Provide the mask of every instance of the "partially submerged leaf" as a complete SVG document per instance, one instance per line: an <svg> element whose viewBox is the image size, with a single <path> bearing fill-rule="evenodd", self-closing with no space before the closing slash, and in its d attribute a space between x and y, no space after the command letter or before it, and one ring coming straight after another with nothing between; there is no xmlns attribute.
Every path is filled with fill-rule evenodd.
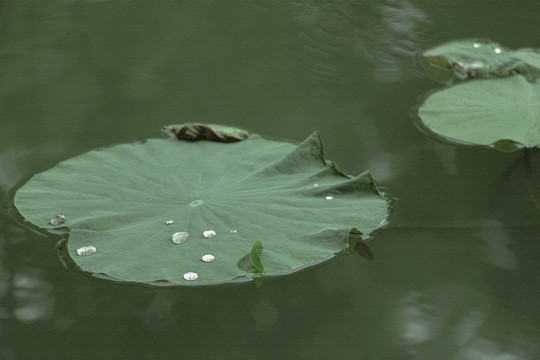
<svg viewBox="0 0 540 360"><path fill-rule="evenodd" d="M368 259L372 260L374 257L371 251L367 245L363 242L358 242L355 248L355 251L361 256L367 259Z"/></svg>
<svg viewBox="0 0 540 360"><path fill-rule="evenodd" d="M207 140L221 142L235 142L247 139L250 133L242 129L226 126L214 124L190 123L185 124L164 126L164 130L172 133L180 140L192 141Z"/></svg>
<svg viewBox="0 0 540 360"><path fill-rule="evenodd" d="M522 145L530 148L540 145L540 84L528 82L524 77L516 75L511 77L492 79L485 79L466 82L437 92L428 97L419 110L419 116L427 128L436 133L448 138L463 142L482 145L492 145L501 151L509 151L518 149Z"/></svg>
<svg viewBox="0 0 540 360"><path fill-rule="evenodd" d="M21 215L37 226L47 229L67 227L70 231L67 249L70 257L84 270L128 281L143 282L163 281L180 284L205 284L230 281L236 278L287 273L325 260L347 247L348 234L353 227L366 234L378 228L386 218L387 204L380 194L369 172L350 178L343 175L334 164L326 165L319 135L314 133L299 145L283 142L266 140L256 135L235 143L204 141L193 142L153 139L141 144L122 144L102 150L91 151L64 161L49 170L34 176L16 193L14 201ZM57 226L49 224L50 219L61 212L69 221ZM89 246L95 247L95 252L85 256L77 255L77 250ZM173 242L173 234L182 233L182 241ZM249 261L243 261L248 253Z"/></svg>
<svg viewBox="0 0 540 360"><path fill-rule="evenodd" d="M443 44L434 48L427 50L423 55L424 59L430 63L451 70L460 78L488 77L498 77L512 75L519 73L526 77L529 81L540 77L540 52L530 49L522 49L514 51L506 48L495 42L485 39L464 39Z"/></svg>
<svg viewBox="0 0 540 360"><path fill-rule="evenodd" d="M350 255L356 253L361 256L367 259L373 259L374 257L368 246L365 244L364 240L370 238L369 236L364 234L356 228L352 228L349 233L348 241L348 250Z"/></svg>

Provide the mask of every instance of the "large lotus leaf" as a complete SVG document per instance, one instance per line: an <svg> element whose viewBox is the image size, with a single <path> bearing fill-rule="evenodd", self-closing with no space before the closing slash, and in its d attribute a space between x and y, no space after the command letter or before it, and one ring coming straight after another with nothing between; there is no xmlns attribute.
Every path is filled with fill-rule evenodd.
<svg viewBox="0 0 540 360"><path fill-rule="evenodd" d="M325 163L320 136L315 133L299 145L269 140L253 135L242 141L231 143L204 141L191 142L159 139L152 139L143 143L118 145L102 150L92 151L61 162L51 169L36 175L17 191L14 201L21 215L37 226L47 229L69 228L70 233L67 245L69 256L84 270L128 281L143 282L164 281L181 284L202 284L228 281L236 278L269 275L292 271L324 260L348 247L349 231L369 233L380 226L387 214L387 203L380 195L369 172L353 177L345 177L336 165ZM189 240L177 245L170 240L175 232L188 232ZM97 251L89 255L77 255L77 249L92 245ZM200 260L204 254L212 254L216 260L207 263ZM197 280L186 280L183 275L192 272L199 274ZM207 230L215 230L215 237L202 235ZM165 224L169 218L173 224Z"/></svg>
<svg viewBox="0 0 540 360"><path fill-rule="evenodd" d="M528 82L524 77L517 75L511 77L476 80L460 84L435 93L428 97L419 110L419 115L422 121L430 130L445 137L465 142L483 145L493 145L497 148L504 151L514 150L519 147L516 143L529 147L534 147L540 144L540 85Z"/></svg>
<svg viewBox="0 0 540 360"><path fill-rule="evenodd" d="M458 76L462 78L497 76L506 76L519 73L525 76L530 80L534 79L540 76L540 53L531 49L526 49L514 51L506 48L497 43L484 39L466 39L447 43L428 50L423 55L424 59L431 63L451 70Z"/></svg>

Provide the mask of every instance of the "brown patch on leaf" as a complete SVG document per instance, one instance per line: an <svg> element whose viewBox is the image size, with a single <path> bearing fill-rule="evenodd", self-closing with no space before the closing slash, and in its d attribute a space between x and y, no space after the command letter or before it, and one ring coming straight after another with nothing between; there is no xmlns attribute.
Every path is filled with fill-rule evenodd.
<svg viewBox="0 0 540 360"><path fill-rule="evenodd" d="M249 132L244 130L232 127L212 124L192 123L188 123L184 124L164 126L164 131L172 133L176 136L177 139L187 141L196 141L203 140L229 143L241 141L249 137Z"/></svg>

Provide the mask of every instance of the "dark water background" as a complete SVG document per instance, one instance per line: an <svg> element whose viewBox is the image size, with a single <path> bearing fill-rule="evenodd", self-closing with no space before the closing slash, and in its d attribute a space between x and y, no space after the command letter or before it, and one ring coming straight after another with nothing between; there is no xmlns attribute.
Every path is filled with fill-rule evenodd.
<svg viewBox="0 0 540 360"><path fill-rule="evenodd" d="M536 1L388 1L135 1L6 1L0 1L0 185L3 195L0 224L0 360L55 359L357 359L400 359L511 360L540 358L540 215L529 201L520 153L503 153L479 147L453 146L428 137L417 129L409 114L426 93L442 86L427 78L416 62L418 52L445 41L469 37L488 37L510 48L539 47L540 4ZM64 268L56 247L60 237L38 233L24 226L12 206L13 191L31 176L71 156L103 146L161 136L161 125L194 121L229 124L271 137L301 140L317 129L325 141L327 156L355 175L369 168L390 197L394 198L390 224L368 244L376 258L372 261L349 255L304 272L265 281L260 288L252 284L195 288L158 288L116 283ZM533 191L540 199L540 156L532 156Z"/></svg>

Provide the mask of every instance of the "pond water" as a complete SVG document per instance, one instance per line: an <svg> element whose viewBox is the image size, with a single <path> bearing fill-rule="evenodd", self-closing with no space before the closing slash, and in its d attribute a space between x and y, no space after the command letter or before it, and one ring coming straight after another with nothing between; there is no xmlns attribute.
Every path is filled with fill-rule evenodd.
<svg viewBox="0 0 540 360"><path fill-rule="evenodd" d="M0 359L157 359L161 358L274 359L402 359L511 360L540 358L540 277L539 214L526 187L521 154L444 143L420 132L409 114L428 92L440 87L417 66L417 53L448 40L485 36L510 48L540 47L537 36L540 8L536 0L516 2L395 0L373 1L78 1L5 1L0 4L0 186L3 193L0 227ZM160 136L161 125L194 121L233 125L274 138L301 140L317 129L325 141L327 156L355 175L369 168L392 202L391 222L369 242L374 260L349 255L296 274L265 280L259 288L253 282L228 286L162 288L116 283L64 267L57 248L61 237L26 228L12 205L14 191L32 175L72 156L99 147ZM540 199L540 157L533 155L533 195Z"/></svg>

